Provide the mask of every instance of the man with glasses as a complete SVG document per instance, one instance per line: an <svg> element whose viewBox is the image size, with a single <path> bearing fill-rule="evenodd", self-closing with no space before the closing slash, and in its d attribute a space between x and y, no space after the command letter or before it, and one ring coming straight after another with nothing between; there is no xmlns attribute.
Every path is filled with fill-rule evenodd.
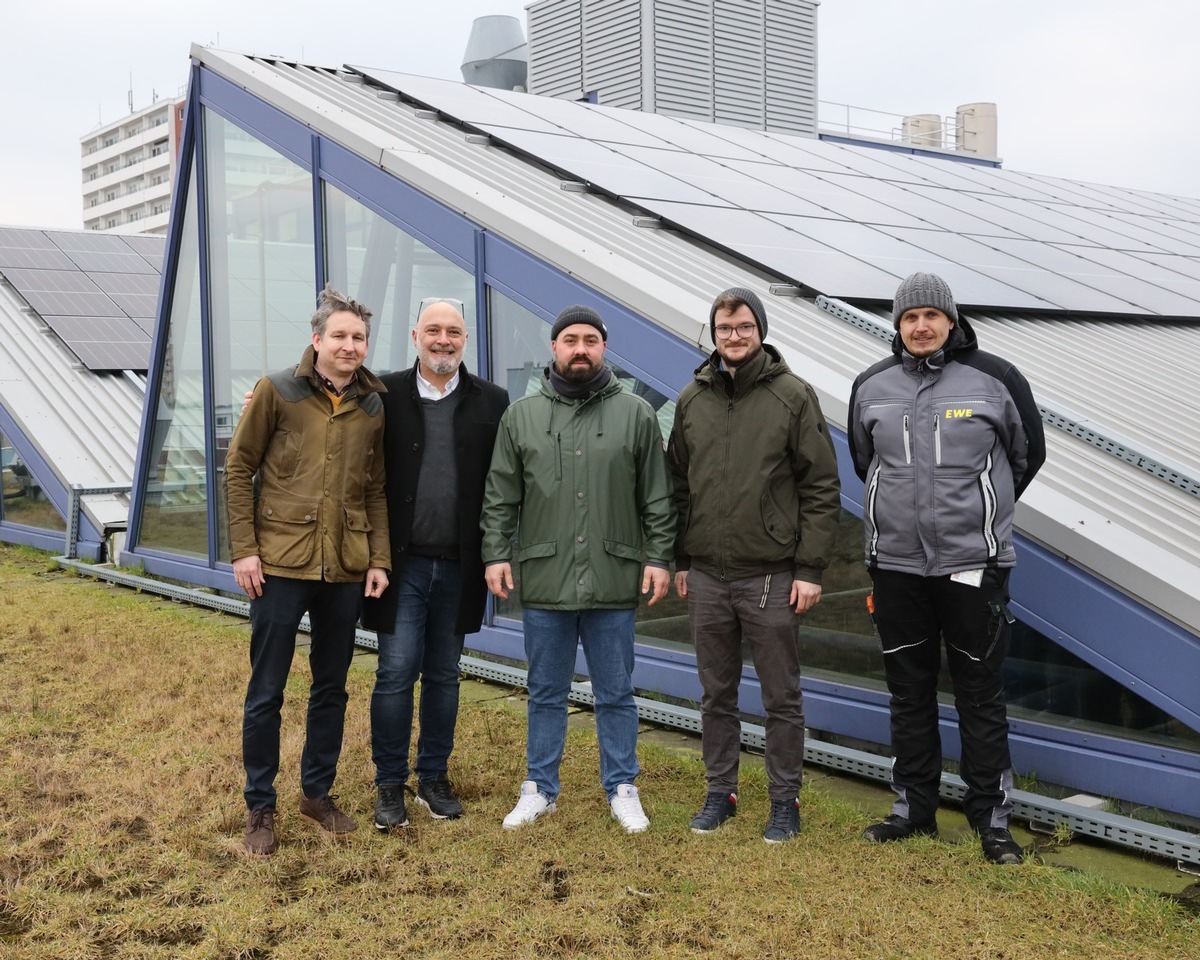
<svg viewBox="0 0 1200 960"><path fill-rule="evenodd" d="M457 819L464 811L448 777L459 703L459 662L466 634L480 629L486 601L479 522L484 486L500 417L509 403L505 390L467 372L462 363L468 337L461 301L433 297L422 301L412 337L419 357L411 369L382 375L386 421L383 449L387 472L386 493L391 539L392 581L379 599L366 603L362 623L378 635L378 668L371 704L372 747L377 789L375 825L381 832L409 824L404 794L410 773L409 758L416 681L421 681L415 798L436 819Z"/></svg>
<svg viewBox="0 0 1200 960"><path fill-rule="evenodd" d="M763 343L767 330L766 312L758 295L739 286L720 293L709 312L715 350L679 395L669 447L678 514L675 586L686 601L702 689L702 749L707 781L706 802L689 824L694 833L712 833L736 813L741 724L737 701L745 643L753 657L767 714L765 756L771 810L763 836L768 844L788 841L800 831L798 798L802 777L804 729L796 619L820 601L822 574L832 555L840 514L839 481L833 444L813 388L790 371L777 349Z"/></svg>

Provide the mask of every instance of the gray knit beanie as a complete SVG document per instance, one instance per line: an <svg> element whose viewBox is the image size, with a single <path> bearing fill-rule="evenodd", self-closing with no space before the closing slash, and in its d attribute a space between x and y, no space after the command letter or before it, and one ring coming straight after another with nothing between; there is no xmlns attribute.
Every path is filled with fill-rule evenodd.
<svg viewBox="0 0 1200 960"><path fill-rule="evenodd" d="M603 341L607 342L608 330L599 315L594 309L581 305L573 305L564 309L558 316L552 328L551 340L556 341L559 335L566 327L576 324L585 324L593 326L600 332Z"/></svg>
<svg viewBox="0 0 1200 960"><path fill-rule="evenodd" d="M958 311L952 294L949 287L943 279L931 273L919 272L911 275L904 280L897 289L894 300L893 313L894 327L898 330L900 319L907 310L920 307L933 307L943 312L954 322L958 322Z"/></svg>
<svg viewBox="0 0 1200 960"><path fill-rule="evenodd" d="M764 306L757 294L748 289L740 287L733 287L725 290L716 297L710 310L710 334L715 344L716 340L715 329L715 314L721 301L727 298L731 298L745 304L751 311L756 319L760 339L765 340L767 333L767 320Z"/></svg>

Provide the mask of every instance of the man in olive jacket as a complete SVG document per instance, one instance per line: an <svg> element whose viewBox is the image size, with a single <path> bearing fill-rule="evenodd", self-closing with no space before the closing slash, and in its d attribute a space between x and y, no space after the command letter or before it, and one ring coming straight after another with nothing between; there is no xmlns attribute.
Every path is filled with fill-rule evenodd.
<svg viewBox="0 0 1200 960"><path fill-rule="evenodd" d="M733 287L717 296L709 313L715 351L679 395L669 449L678 516L676 589L686 599L702 689L702 748L707 777L706 803L690 823L694 833L710 833L735 814L741 730L738 703L743 641L752 652L767 714L765 753L771 811L764 834L766 843L786 842L799 831L798 801L805 746L796 619L820 601L822 573L831 558L841 510L835 452L819 403L811 387L792 372L776 350L763 342L768 329L765 309L755 292Z"/></svg>
<svg viewBox="0 0 1200 960"><path fill-rule="evenodd" d="M555 810L567 723L568 696L581 641L594 696L602 782L613 815L628 833L641 832L649 827L634 782L639 770L636 754L638 719L633 697L634 625L639 587L653 605L667 593L674 522L662 437L653 409L642 399L624 391L603 361L608 331L595 310L575 305L561 312L551 331L552 365L544 371L539 392L512 403L502 419L486 487L481 521L486 582L492 593L504 599L514 587L512 537L516 535L529 687L527 773L517 804L504 820L505 829L519 828Z"/></svg>
<svg viewBox="0 0 1200 960"><path fill-rule="evenodd" d="M370 310L326 287L312 318L312 343L297 366L260 379L230 443L224 468L234 580L251 597L251 673L244 706L243 741L248 822L243 845L250 855L265 856L276 852L274 782L279 766L280 714L300 620L307 609L311 624L310 666L313 680L308 702L306 739L302 757L300 813L334 835L355 830L354 821L335 806L331 792L340 755L347 694L345 685L363 593L376 597L386 588L390 566L382 450L383 428L382 384L362 365L367 354Z"/></svg>
<svg viewBox="0 0 1200 960"><path fill-rule="evenodd" d="M403 790L409 777L415 683L421 682L415 799L437 819L456 819L464 812L447 775L459 705L459 663L466 633L479 631L486 603L479 522L484 487L500 417L508 405L508 394L500 387L471 375L461 363L469 336L459 302L436 298L425 301L412 334L419 358L411 369L384 374L386 490L391 540L392 581L379 599L364 602L363 625L378 632L379 657L371 707L372 754L376 769L375 828L389 830L409 823Z"/></svg>

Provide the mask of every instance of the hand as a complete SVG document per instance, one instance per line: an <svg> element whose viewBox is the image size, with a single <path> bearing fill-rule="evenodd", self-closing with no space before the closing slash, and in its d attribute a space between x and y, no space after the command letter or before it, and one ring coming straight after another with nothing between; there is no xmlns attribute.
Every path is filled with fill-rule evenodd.
<svg viewBox="0 0 1200 960"><path fill-rule="evenodd" d="M365 591L364 596L370 598L377 598L386 590L389 581L387 572L381 568L370 568L367 573L365 583Z"/></svg>
<svg viewBox="0 0 1200 960"><path fill-rule="evenodd" d="M505 560L487 565L485 569L485 581L491 594L502 599L507 599L514 586L511 564Z"/></svg>
<svg viewBox="0 0 1200 960"><path fill-rule="evenodd" d="M256 555L250 555L233 561L233 568L236 584L252 599L262 597L262 590L265 580L261 565L260 557Z"/></svg>
<svg viewBox="0 0 1200 960"><path fill-rule="evenodd" d="M687 584L688 574L688 570L681 570L676 572L674 579L674 583L677 594L681 599L686 599L688 595L688 589Z"/></svg>
<svg viewBox="0 0 1200 960"><path fill-rule="evenodd" d="M642 588L642 594L651 594L647 605L652 606L667 594L670 583L670 574L665 568L649 565L645 565L644 570Z"/></svg>
<svg viewBox="0 0 1200 960"><path fill-rule="evenodd" d="M822 591L821 585L799 580L794 580L791 588L790 603L798 615L805 613L820 602Z"/></svg>
<svg viewBox="0 0 1200 960"><path fill-rule="evenodd" d="M244 395L244 401L243 406L240 412L243 414L245 413L249 406L253 395L253 391L247 391Z"/></svg>

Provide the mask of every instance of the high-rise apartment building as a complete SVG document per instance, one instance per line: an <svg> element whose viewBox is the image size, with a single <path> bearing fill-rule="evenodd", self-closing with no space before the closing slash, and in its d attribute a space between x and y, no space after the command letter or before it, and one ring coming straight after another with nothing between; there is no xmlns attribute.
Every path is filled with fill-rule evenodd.
<svg viewBox="0 0 1200 960"><path fill-rule="evenodd" d="M103 125L81 137L81 148L83 225L85 229L125 233L165 234L169 219L171 184L174 178L184 106L184 99L167 98L134 112L115 122Z"/></svg>

